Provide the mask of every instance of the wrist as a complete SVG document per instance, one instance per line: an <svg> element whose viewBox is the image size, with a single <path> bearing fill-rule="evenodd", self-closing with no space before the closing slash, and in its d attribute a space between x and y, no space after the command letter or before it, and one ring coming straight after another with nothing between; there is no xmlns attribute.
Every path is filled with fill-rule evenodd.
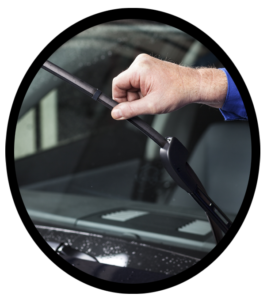
<svg viewBox="0 0 267 300"><path fill-rule="evenodd" d="M182 89L180 89L180 97L179 101L183 100L186 105L199 102L200 96L200 75L197 69L192 68L188 67L185 67L178 65L178 67L180 78L179 78L182 84Z"/></svg>
<svg viewBox="0 0 267 300"><path fill-rule="evenodd" d="M223 106L227 93L228 83L227 78L224 72L220 70L213 68L204 68L202 69L197 69L199 76L199 86L198 99L195 99L195 103L205 104L216 108L220 108Z"/></svg>

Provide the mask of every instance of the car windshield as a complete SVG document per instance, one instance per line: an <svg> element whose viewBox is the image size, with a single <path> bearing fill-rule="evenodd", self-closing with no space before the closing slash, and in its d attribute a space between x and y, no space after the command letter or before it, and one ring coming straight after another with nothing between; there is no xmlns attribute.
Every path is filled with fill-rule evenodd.
<svg viewBox="0 0 267 300"><path fill-rule="evenodd" d="M31 83L22 104L16 129L14 155L17 179L23 201L31 218L35 224L74 229L140 240L157 244L207 252L213 248L215 244L211 229L204 212L193 199L174 182L163 167L159 155L159 147L127 121L116 121L112 119L109 110L72 86L44 70L40 69ZM129 66L138 54L145 53L161 59L192 67L223 67L220 61L207 48L194 38L176 28L158 23L139 20L123 20L95 26L73 37L54 52L49 60L84 81L99 89L111 98L112 79ZM140 116L144 120L164 136L175 136L183 143L190 153L189 163L196 172L212 200L233 220L240 209L246 190L249 178L251 158L251 142L248 122L224 122L219 110L201 105L193 104L168 114Z"/></svg>

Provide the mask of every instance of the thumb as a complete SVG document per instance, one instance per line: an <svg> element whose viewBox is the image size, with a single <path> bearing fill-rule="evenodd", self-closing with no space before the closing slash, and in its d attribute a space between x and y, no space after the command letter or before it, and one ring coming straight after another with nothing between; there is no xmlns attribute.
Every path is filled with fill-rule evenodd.
<svg viewBox="0 0 267 300"><path fill-rule="evenodd" d="M147 95L147 96L141 99L129 102L123 102L114 107L111 113L112 118L116 120L123 120L131 118L138 115L147 114L156 114L157 112L153 101L151 101L151 95Z"/></svg>

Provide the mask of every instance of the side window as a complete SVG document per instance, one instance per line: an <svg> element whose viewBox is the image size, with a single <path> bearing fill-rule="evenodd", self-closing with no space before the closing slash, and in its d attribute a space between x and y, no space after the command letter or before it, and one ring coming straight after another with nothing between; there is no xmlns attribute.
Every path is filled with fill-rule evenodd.
<svg viewBox="0 0 267 300"><path fill-rule="evenodd" d="M58 112L57 95L57 91L55 88L44 97L41 100L36 106L32 108L18 121L16 129L15 140L14 155L15 159L19 159L29 155L35 154L38 151L48 149L54 147L58 144Z"/></svg>
<svg viewBox="0 0 267 300"><path fill-rule="evenodd" d="M35 126L36 112L34 108L31 108L17 123L15 137L14 155L15 159L18 159L35 153L36 151L36 128Z"/></svg>
<svg viewBox="0 0 267 300"><path fill-rule="evenodd" d="M40 135L40 149L43 150L56 146L58 142L58 115L57 94L58 94L56 89L54 89L46 95L40 102L39 106L40 114L39 112Z"/></svg>

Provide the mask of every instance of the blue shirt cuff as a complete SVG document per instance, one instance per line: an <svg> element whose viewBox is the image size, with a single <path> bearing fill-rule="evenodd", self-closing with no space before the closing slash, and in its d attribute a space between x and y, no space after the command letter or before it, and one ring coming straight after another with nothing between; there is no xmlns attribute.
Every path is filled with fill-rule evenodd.
<svg viewBox="0 0 267 300"><path fill-rule="evenodd" d="M239 92L234 82L229 74L225 68L221 68L220 70L224 71L227 77L228 84L228 88L226 98L223 107L219 109L223 116L226 121L237 120L246 120L248 119L245 107Z"/></svg>

